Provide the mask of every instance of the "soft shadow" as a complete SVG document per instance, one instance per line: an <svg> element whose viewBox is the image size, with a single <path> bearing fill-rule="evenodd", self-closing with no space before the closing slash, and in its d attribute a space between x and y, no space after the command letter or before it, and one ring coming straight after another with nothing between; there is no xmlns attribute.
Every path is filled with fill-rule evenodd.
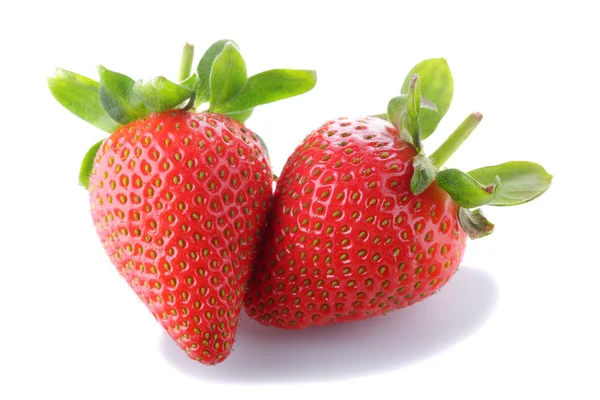
<svg viewBox="0 0 600 400"><path fill-rule="evenodd" d="M215 367L207 367L189 359L165 333L161 338L160 346L165 359L179 370L191 376L212 382L233 383L313 382L339 380L397 370L430 357L451 347L475 332L483 325L494 310L498 300L498 288L490 275L481 270L463 266L438 294L411 307L367 320L323 327L312 328L302 331L286 331L260 325L243 314L233 352L229 358Z"/></svg>

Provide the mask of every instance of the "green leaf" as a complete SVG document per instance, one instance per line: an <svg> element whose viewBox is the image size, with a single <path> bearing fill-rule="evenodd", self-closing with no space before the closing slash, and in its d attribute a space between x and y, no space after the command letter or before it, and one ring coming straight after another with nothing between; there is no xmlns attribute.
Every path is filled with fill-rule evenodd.
<svg viewBox="0 0 600 400"><path fill-rule="evenodd" d="M422 96L437 106L437 112L427 108L422 110L420 119L421 139L425 139L432 134L445 114L449 109L453 95L453 78L447 63L445 59L441 58L429 59L421 62L414 67L406 77L402 87L401 93L404 94L408 93L409 84L413 74L417 73L420 77L422 90Z"/></svg>
<svg viewBox="0 0 600 400"><path fill-rule="evenodd" d="M463 229L471 239L477 239L488 235L492 233L494 229L494 225L484 216L480 209L470 210L460 207L458 213L460 223Z"/></svg>
<svg viewBox="0 0 600 400"><path fill-rule="evenodd" d="M388 113L378 114L372 115L374 116L391 122L391 117L389 116L389 112L398 113L402 111L407 111L408 101L408 95L405 94L392 98L388 104ZM430 101L421 96L420 108L422 109L425 108L430 110L437 111L437 107ZM393 110L389 110L391 106Z"/></svg>
<svg viewBox="0 0 600 400"><path fill-rule="evenodd" d="M410 134L406 126L406 119L408 104L408 95L402 95L392 98L389 102L387 111L388 119L400 133L403 140L409 143L414 145L412 136Z"/></svg>
<svg viewBox="0 0 600 400"><path fill-rule="evenodd" d="M387 113L382 113L384 114L377 114L371 116L374 117L390 122L390 118Z"/></svg>
<svg viewBox="0 0 600 400"><path fill-rule="evenodd" d="M96 143L88 150L83 159L80 167L79 176L79 184L88 190L90 176L93 168L95 157L103 142L104 142L104 138Z"/></svg>
<svg viewBox="0 0 600 400"><path fill-rule="evenodd" d="M412 144L417 148L414 143L414 139L408 126L408 102L409 104L408 94L397 96L391 99L388 104L387 114L379 114L374 116L391 122L399 131L403 140ZM420 99L420 109L437 110L435 104L421 96ZM420 114L423 111L419 111ZM420 127L420 121L419 123L419 129Z"/></svg>
<svg viewBox="0 0 600 400"><path fill-rule="evenodd" d="M254 132L260 144L262 149L266 155L268 160L270 161L270 156L267 145L260 135L259 135L255 132Z"/></svg>
<svg viewBox="0 0 600 400"><path fill-rule="evenodd" d="M488 204L495 206L510 206L525 203L538 197L544 193L551 186L552 176L540 165L532 162L524 161L511 161L503 164L476 169L468 172L468 174L478 181L485 185L489 185L498 176L502 183L496 195Z"/></svg>
<svg viewBox="0 0 600 400"><path fill-rule="evenodd" d="M109 116L101 105L98 93L98 83L90 78L62 69L56 69L54 78L48 78L48 86L55 99L62 105L71 112L82 119L103 130L110 133L114 132L120 125Z"/></svg>
<svg viewBox="0 0 600 400"><path fill-rule="evenodd" d="M389 101L388 106L387 113L388 119L398 130L402 130L403 121L407 112L408 102L408 95L401 95L393 98Z"/></svg>
<svg viewBox="0 0 600 400"><path fill-rule="evenodd" d="M179 85L180 85L193 91L197 88L199 78L197 73L193 73L190 77L179 83Z"/></svg>
<svg viewBox="0 0 600 400"><path fill-rule="evenodd" d="M255 109L250 109L246 110L234 113L227 113L227 116L242 123L243 124L250 117L254 110Z"/></svg>
<svg viewBox="0 0 600 400"><path fill-rule="evenodd" d="M212 44L207 50L199 62L197 69L197 74L199 78L196 101L196 105L210 101L210 81L211 73L215 59L223 50L226 44L231 43L235 46L235 42L225 39L224 40L220 40Z"/></svg>
<svg viewBox="0 0 600 400"><path fill-rule="evenodd" d="M146 108L151 112L165 111L173 108L181 104L192 96L193 90L185 86L170 81L164 77L161 76L148 81L138 80L133 87L134 94L144 102ZM193 79L189 82L185 84L195 83Z"/></svg>
<svg viewBox="0 0 600 400"><path fill-rule="evenodd" d="M189 110L196 106L196 102L195 102L197 94L198 76L195 71L189 78L179 84L191 90L191 95L188 102L182 109Z"/></svg>
<svg viewBox="0 0 600 400"><path fill-rule="evenodd" d="M488 185L483 185L479 182L467 174L457 169L448 169L439 172L436 177L437 185L447 192L458 205L465 208L475 208L490 203L497 194L502 185L499 176L495 177L492 184Z"/></svg>
<svg viewBox="0 0 600 400"><path fill-rule="evenodd" d="M422 96L421 95L420 106L420 107L434 111L438 111L437 107L434 103Z"/></svg>
<svg viewBox="0 0 600 400"><path fill-rule="evenodd" d="M99 65L98 70L100 75L99 92L100 102L110 117L116 121L126 124L142 117L148 114L148 110L143 101L134 91L135 81L126 75L111 71Z"/></svg>
<svg viewBox="0 0 600 400"><path fill-rule="evenodd" d="M226 103L240 92L245 83L247 78L246 65L238 49L233 43L229 42L224 47L221 53L215 59L212 68L210 78L210 105L209 110L213 112L218 112L219 107Z"/></svg>
<svg viewBox="0 0 600 400"><path fill-rule="evenodd" d="M257 106L292 97L305 93L312 89L316 84L316 72L309 70L274 69L259 73L250 77L239 94L219 107L215 107L213 111L225 113L235 112L249 109Z"/></svg>
<svg viewBox="0 0 600 400"><path fill-rule="evenodd" d="M414 172L410 182L411 192L416 195L420 194L428 188L435 179L437 171L429 159L429 158L422 154L419 154L413 158L413 162Z"/></svg>
<svg viewBox="0 0 600 400"><path fill-rule="evenodd" d="M420 137L420 115L421 93L421 86L418 74L413 74L409 83L407 103L406 125L412 137L414 145L418 153L421 152L422 147Z"/></svg>

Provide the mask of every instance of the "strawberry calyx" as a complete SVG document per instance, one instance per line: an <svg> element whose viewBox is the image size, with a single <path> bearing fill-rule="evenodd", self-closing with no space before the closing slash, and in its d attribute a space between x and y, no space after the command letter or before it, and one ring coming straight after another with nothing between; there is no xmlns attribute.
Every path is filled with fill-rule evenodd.
<svg viewBox="0 0 600 400"><path fill-rule="evenodd" d="M104 139L94 143L86 153L81 163L81 167L79 173L79 182L83 187L88 188L89 186L90 176L96 154L101 147Z"/></svg>
<svg viewBox="0 0 600 400"><path fill-rule="evenodd" d="M316 83L316 72L311 70L273 69L248 77L245 62L235 42L228 40L219 40L209 47L192 74L194 47L189 44L184 45L177 83L161 76L148 80L135 80L126 75L98 65L99 81L62 69L56 69L55 76L48 78L48 86L55 99L72 113L108 133L112 133L122 126L143 118L153 113L175 109L200 110L224 115L243 123L249 118L255 107L302 94L312 89ZM79 183L87 188L95 154L100 142L93 145L84 158L80 168Z"/></svg>
<svg viewBox="0 0 600 400"><path fill-rule="evenodd" d="M493 232L494 225L486 219L479 207L486 205L497 206L510 206L526 203L538 197L546 191L551 183L552 177L541 165L526 161L514 161L465 172L453 168L443 169L444 165L481 122L483 116L477 112L470 114L436 151L429 156L424 153L422 141L432 134L450 106L453 94L453 79L446 60L439 58L425 60L414 67L405 79L400 95L389 100L387 114L377 116L386 119L395 126L403 140L411 144L417 153L413 160L414 172L410 183L411 191L416 195L423 193L434 181L459 205L458 217L465 232L473 239L486 236Z"/></svg>
<svg viewBox="0 0 600 400"><path fill-rule="evenodd" d="M273 69L247 77L246 65L236 44L230 40L220 40L209 47L200 61L196 70L190 75L194 49L193 45L185 44L177 83L162 76L149 80L135 80L125 75L108 69L100 65L98 69L100 78L98 82L70 71L57 68L55 76L48 79L48 84L51 92L58 102L74 114L92 124L110 133L114 132L118 127L157 112L178 108L194 109L209 103L207 111L227 115L243 123L250 115L254 107L306 93L316 85L316 72L311 70Z"/></svg>

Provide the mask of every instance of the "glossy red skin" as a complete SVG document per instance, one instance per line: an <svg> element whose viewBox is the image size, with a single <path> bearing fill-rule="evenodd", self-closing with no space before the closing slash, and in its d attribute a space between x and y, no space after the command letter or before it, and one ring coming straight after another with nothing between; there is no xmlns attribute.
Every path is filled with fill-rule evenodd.
<svg viewBox="0 0 600 400"><path fill-rule="evenodd" d="M120 128L106 140L97 154L90 182L91 213L99 236L113 264L167 332L190 357L206 364L222 362L231 352L251 264L271 201L271 174L268 162L255 135L238 122L217 114L197 114L179 110L154 114L147 118Z"/></svg>
<svg viewBox="0 0 600 400"><path fill-rule="evenodd" d="M367 117L357 120L341 119L329 122L309 135L288 160L278 182L264 243L255 264L246 301L246 313L261 323L287 329L302 329L310 326L365 319L411 305L428 297L442 287L455 272L464 254L466 236L457 218L457 205L434 183L422 194L415 196L410 192L410 182L413 172L412 160L415 155L414 148L401 140L396 129L389 123L378 118Z"/></svg>

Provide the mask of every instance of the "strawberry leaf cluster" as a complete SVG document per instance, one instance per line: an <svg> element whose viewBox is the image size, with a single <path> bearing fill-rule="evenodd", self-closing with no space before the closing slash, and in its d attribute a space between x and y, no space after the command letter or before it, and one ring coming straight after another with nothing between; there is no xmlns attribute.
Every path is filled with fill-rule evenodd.
<svg viewBox="0 0 600 400"><path fill-rule="evenodd" d="M123 74L98 65L99 81L59 68L55 72L55 76L48 79L48 86L56 100L75 115L110 134L120 127L155 113L175 109L195 109L208 105L207 111L221 114L242 122L249 118L255 107L302 94L312 89L316 83L316 72L311 70L273 69L247 77L246 65L237 45L232 40L219 40L210 46L201 58L195 71L190 75L193 56L193 46L187 44L184 48L178 83L161 76L146 80L135 80ZM100 146L100 142L94 144L83 159L80 171L80 185L87 187L95 153Z"/></svg>
<svg viewBox="0 0 600 400"><path fill-rule="evenodd" d="M449 194L460 207L459 218L466 233L473 239L489 235L495 226L487 220L479 209L475 212L476 208L486 205L495 206L511 206L526 203L538 197L546 191L551 183L552 177L541 165L527 161L511 161L499 165L489 166L466 172L455 169L442 169L445 163L480 123L483 116L479 113L471 113L435 152L428 156L424 152L422 140L428 138L435 130L449 108L453 97L453 78L446 60L442 58L424 60L415 66L405 78L400 95L389 100L387 115L379 115L392 123L398 130L404 140L412 145L417 153L413 160L414 173L411 180L411 192L416 195L422 193L434 182Z"/></svg>

